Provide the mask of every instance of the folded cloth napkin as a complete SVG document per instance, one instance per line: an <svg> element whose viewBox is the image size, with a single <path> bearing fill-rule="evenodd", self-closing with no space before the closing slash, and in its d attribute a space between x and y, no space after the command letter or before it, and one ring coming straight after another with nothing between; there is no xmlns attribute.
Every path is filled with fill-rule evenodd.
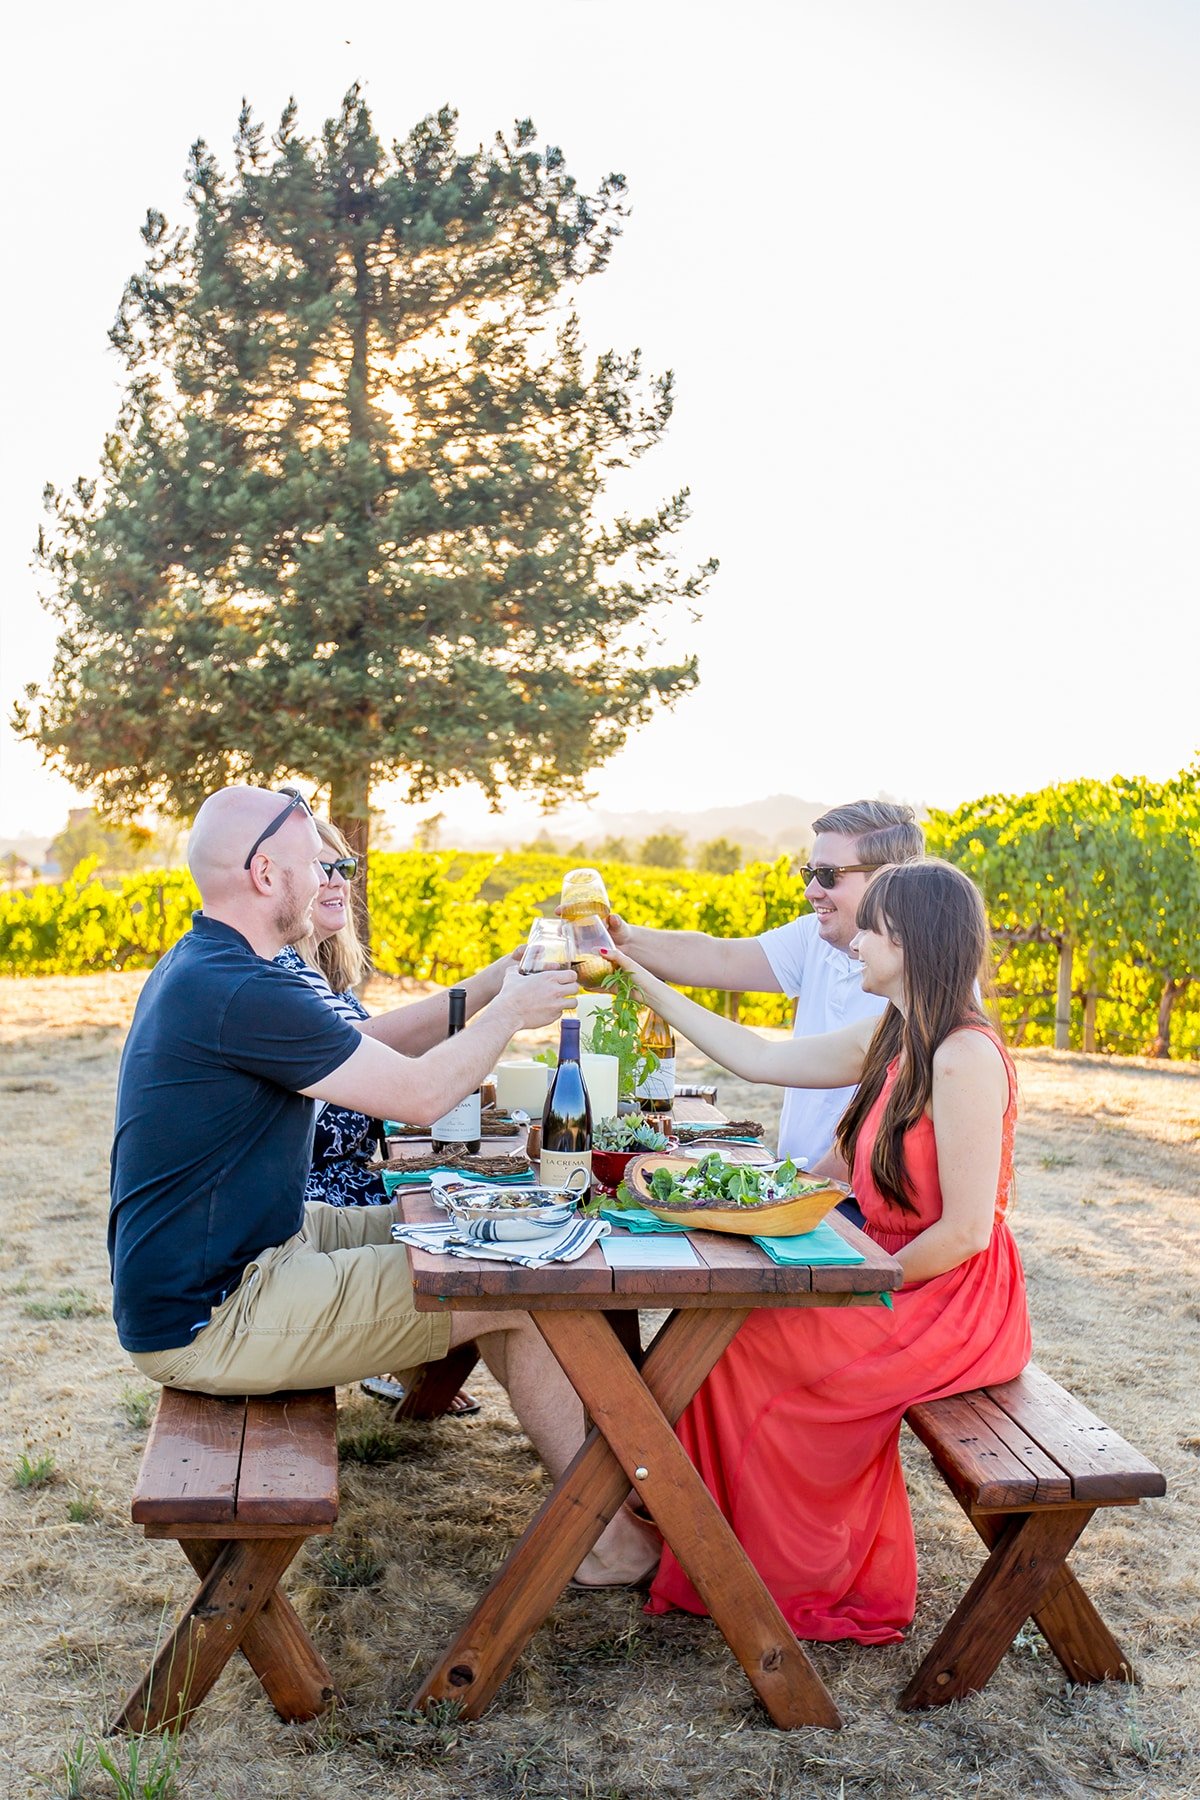
<svg viewBox="0 0 1200 1800"><path fill-rule="evenodd" d="M854 1265L866 1261L862 1252L853 1247L826 1221L822 1221L814 1230L803 1234L783 1237L755 1236L753 1241L760 1246L773 1261L782 1265Z"/></svg>
<svg viewBox="0 0 1200 1800"><path fill-rule="evenodd" d="M635 1233L677 1233L685 1231L687 1227L680 1224L667 1223L646 1209L633 1207L623 1209L600 1207L600 1216L611 1224Z"/></svg>
<svg viewBox="0 0 1200 1800"><path fill-rule="evenodd" d="M610 1227L603 1219L575 1217L557 1233L498 1243L482 1243L469 1238L454 1224L394 1225L391 1232L393 1240L439 1254L504 1261L530 1268L539 1268L555 1262L569 1262L578 1259L600 1238L608 1234Z"/></svg>
<svg viewBox="0 0 1200 1800"><path fill-rule="evenodd" d="M448 1163L436 1169L407 1169L401 1166L382 1168L381 1175L388 1197L400 1187L433 1186L432 1177L436 1175L452 1176L470 1182L476 1182L492 1186L529 1186L535 1178L532 1165L512 1173L493 1174Z"/></svg>

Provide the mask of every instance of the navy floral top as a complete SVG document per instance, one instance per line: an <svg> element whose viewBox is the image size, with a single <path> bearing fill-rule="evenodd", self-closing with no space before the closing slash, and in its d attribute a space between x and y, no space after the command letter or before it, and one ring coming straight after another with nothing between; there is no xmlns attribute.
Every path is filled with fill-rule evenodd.
<svg viewBox="0 0 1200 1800"><path fill-rule="evenodd" d="M337 1206L386 1204L389 1200L378 1168L371 1166L379 1145L379 1122L360 1112L330 1103L321 1104L316 1121L312 1164L303 1199ZM307 981L335 1012L350 1020L364 1020L370 1015L351 990L335 994L322 974L308 965L291 946L286 946L274 960Z"/></svg>

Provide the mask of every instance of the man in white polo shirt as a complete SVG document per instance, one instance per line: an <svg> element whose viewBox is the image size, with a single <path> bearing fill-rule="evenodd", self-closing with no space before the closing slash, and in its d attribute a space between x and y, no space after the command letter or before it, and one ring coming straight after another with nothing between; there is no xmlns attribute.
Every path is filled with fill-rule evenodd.
<svg viewBox="0 0 1200 1800"><path fill-rule="evenodd" d="M722 939L698 932L676 932L629 925L614 914L608 921L615 943L659 977L679 985L747 992L782 992L796 997L795 1035L817 1035L884 1010L885 1000L862 992L860 963L847 952L856 931L856 908L875 868L923 855L923 837L911 807L863 799L831 810L815 821L811 860L804 870L810 913L751 939ZM813 1169L830 1153L836 1125L854 1089L818 1090L788 1089L783 1102L779 1144L781 1154L805 1159Z"/></svg>

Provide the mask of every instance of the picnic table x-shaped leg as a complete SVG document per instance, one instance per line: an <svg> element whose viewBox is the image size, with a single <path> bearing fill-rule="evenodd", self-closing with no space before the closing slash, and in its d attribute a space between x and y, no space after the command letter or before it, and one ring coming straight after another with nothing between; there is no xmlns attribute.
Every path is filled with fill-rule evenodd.
<svg viewBox="0 0 1200 1800"><path fill-rule="evenodd" d="M833 1699L770 1596L674 1433L673 1425L746 1317L749 1309L700 1308L673 1312L650 1346L640 1370L623 1349L610 1322L601 1311L534 1311L534 1320L594 1422L584 1444L459 1633L415 1696L417 1707L438 1699L456 1702L468 1719L480 1716L583 1559L633 1487L696 1588L777 1727L841 1725Z"/></svg>

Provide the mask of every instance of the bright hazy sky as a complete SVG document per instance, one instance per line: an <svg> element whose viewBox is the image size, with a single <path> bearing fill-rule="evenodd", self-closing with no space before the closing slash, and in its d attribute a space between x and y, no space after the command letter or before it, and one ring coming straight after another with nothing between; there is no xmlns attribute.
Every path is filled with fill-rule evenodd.
<svg viewBox="0 0 1200 1800"><path fill-rule="evenodd" d="M674 367L680 396L668 439L638 469L643 500L692 486L688 559L722 558L700 625L670 624L664 649L699 652L702 685L594 776L601 807L710 806L783 791L830 802L880 791L935 805L1087 775L1175 773L1199 748L1200 441L1200 9L1190 0L688 0L566 0L532 11L496 4L212 3L200 9L62 0L11 21L4 111L7 391L0 525L3 710L0 835L58 829L71 794L7 728L12 696L48 674L55 628L37 604L28 564L45 484L92 471L117 405L119 366L105 341L150 205L183 220L183 172L191 140L205 136L225 165L243 93L270 127L291 93L311 134L359 79L385 141L448 100L470 146L528 114L585 186L615 168L629 179L632 215L608 271L578 290L592 348L641 346L649 368ZM437 801L453 821L473 816L465 794Z"/></svg>

